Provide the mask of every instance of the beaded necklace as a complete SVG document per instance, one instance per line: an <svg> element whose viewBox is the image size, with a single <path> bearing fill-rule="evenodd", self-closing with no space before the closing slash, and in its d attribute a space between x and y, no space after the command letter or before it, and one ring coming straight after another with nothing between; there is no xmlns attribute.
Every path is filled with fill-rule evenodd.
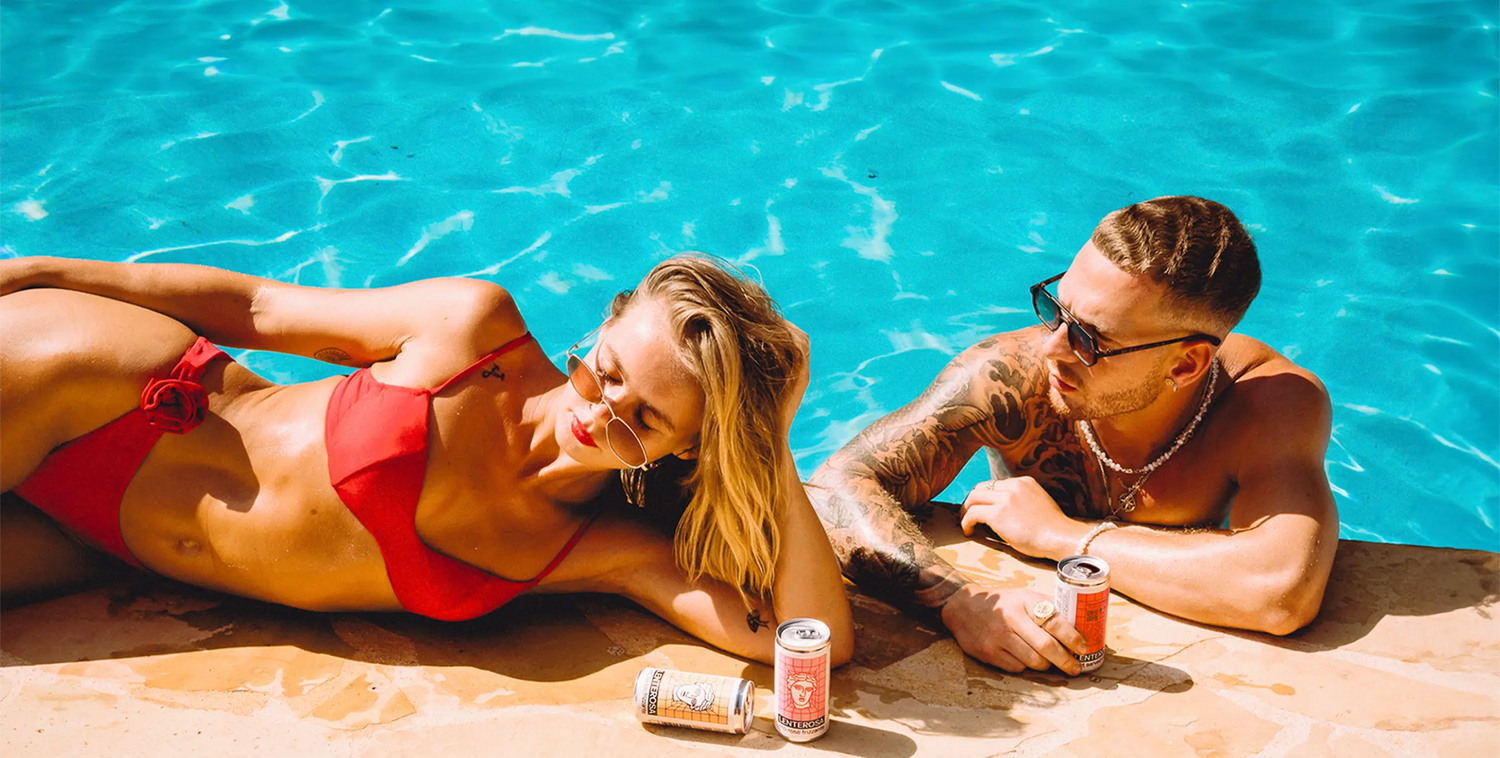
<svg viewBox="0 0 1500 758"><path fill-rule="evenodd" d="M1199 407L1194 417L1185 427L1168 450L1156 459L1139 468L1129 468L1116 463L1104 450L1095 436L1091 423L1087 420L1080 422L1083 435L1099 462L1108 500L1108 479L1106 467L1122 474L1142 474L1141 478L1127 488L1116 505L1112 505L1110 518L1133 511L1136 506L1136 495L1157 468L1163 464L1185 444L1199 425L1212 399L1219 370L1219 365L1216 357L1211 360L1209 379Z"/></svg>

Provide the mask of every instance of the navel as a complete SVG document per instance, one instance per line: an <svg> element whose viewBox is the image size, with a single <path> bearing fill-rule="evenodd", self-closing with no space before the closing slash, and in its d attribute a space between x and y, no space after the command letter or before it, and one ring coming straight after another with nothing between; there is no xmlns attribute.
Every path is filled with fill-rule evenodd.
<svg viewBox="0 0 1500 758"><path fill-rule="evenodd" d="M181 557L195 557L201 553L202 547L198 541L190 539L182 539L177 542L176 546L176 550Z"/></svg>

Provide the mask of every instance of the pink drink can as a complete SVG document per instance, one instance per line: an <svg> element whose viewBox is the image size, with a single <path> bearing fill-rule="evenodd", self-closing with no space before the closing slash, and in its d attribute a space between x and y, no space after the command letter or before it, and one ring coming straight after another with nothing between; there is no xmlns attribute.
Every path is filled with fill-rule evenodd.
<svg viewBox="0 0 1500 758"><path fill-rule="evenodd" d="M831 631L823 622L809 618L790 619L778 626L776 636L774 685L776 708L776 729L786 739L793 742L806 742L814 740L826 733L829 725L828 713Z"/></svg>
<svg viewBox="0 0 1500 758"><path fill-rule="evenodd" d="M1101 667L1105 653L1105 637L1109 599L1109 566L1102 558L1086 555L1074 555L1059 561L1055 587L1054 602L1057 612L1083 635L1087 643L1087 651L1077 657L1085 673Z"/></svg>

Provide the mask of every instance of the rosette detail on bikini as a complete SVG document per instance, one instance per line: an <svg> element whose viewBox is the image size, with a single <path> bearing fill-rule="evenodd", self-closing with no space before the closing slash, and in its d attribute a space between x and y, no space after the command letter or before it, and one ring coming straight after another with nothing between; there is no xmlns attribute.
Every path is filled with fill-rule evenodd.
<svg viewBox="0 0 1500 758"><path fill-rule="evenodd" d="M140 406L146 422L153 427L168 433L185 434L200 425L205 419L208 409L208 395L206 389L192 376L203 372L194 370L191 364L197 362L189 360L194 352L204 350L204 346L218 354L218 350L201 338L167 378L151 379L142 392Z"/></svg>

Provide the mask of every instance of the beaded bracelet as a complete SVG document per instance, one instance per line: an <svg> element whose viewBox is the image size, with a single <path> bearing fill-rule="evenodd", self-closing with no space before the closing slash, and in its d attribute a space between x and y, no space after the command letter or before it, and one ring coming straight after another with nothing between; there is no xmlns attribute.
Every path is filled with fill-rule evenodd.
<svg viewBox="0 0 1500 758"><path fill-rule="evenodd" d="M1104 532L1119 528L1119 524L1112 521L1104 521L1099 523L1080 541L1076 550L1075 554L1080 555L1085 555L1088 547L1095 538Z"/></svg>

